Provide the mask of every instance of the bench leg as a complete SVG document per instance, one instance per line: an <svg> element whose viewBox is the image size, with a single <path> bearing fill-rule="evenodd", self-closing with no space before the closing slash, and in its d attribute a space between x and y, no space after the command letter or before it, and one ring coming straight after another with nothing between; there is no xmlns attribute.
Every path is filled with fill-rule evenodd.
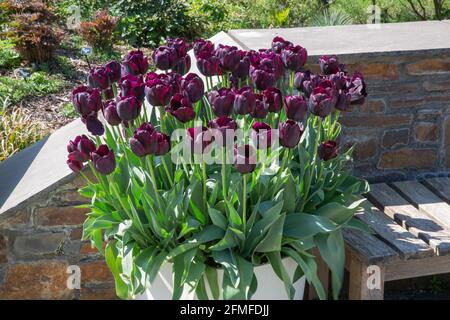
<svg viewBox="0 0 450 320"><path fill-rule="evenodd" d="M350 277L349 282L349 300L383 300L384 296L384 267L381 265L374 265L370 266L362 262L354 256L350 261L349 274Z"/></svg>
<svg viewBox="0 0 450 320"><path fill-rule="evenodd" d="M319 279L320 280L325 291L326 296L328 299L329 277L329 269L326 263L323 261L317 248L314 248L312 254L316 256L317 270L318 275ZM319 299L315 289L312 285L309 285L308 295L308 299L311 300L315 300Z"/></svg>

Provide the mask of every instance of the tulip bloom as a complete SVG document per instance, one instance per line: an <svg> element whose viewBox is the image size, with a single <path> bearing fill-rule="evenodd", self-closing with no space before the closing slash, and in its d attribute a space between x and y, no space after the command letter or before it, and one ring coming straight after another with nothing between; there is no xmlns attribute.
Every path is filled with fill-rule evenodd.
<svg viewBox="0 0 450 320"><path fill-rule="evenodd" d="M179 121L183 123L189 122L194 119L196 114L189 99L181 94L177 92L170 101L170 106L166 110L171 114Z"/></svg>
<svg viewBox="0 0 450 320"><path fill-rule="evenodd" d="M195 128L188 128L187 131L187 140L186 140L190 147L191 153L198 154L202 154L206 148L210 145L212 141L212 137L207 127L197 127Z"/></svg>
<svg viewBox="0 0 450 320"><path fill-rule="evenodd" d="M344 90L340 90L338 94L337 102L335 106L336 109L343 111L351 111L351 98L352 98L351 94L350 94Z"/></svg>
<svg viewBox="0 0 450 320"><path fill-rule="evenodd" d="M315 75L308 70L304 72L298 72L295 74L294 81L294 86L299 90L304 93L305 96L309 98L312 92L315 88L319 86L320 82L323 81L323 77L320 75Z"/></svg>
<svg viewBox="0 0 450 320"><path fill-rule="evenodd" d="M287 118L298 122L302 121L305 119L308 109L308 104L306 100L305 100L303 96L286 96L284 99L285 103L284 108Z"/></svg>
<svg viewBox="0 0 450 320"><path fill-rule="evenodd" d="M221 75L222 73L221 63L219 58L206 51L203 51L198 54L197 61L197 66L199 70L203 75L208 76Z"/></svg>
<svg viewBox="0 0 450 320"><path fill-rule="evenodd" d="M181 38L171 39L170 38L166 40L166 46L174 49L178 60L186 56L189 49L189 46L185 39Z"/></svg>
<svg viewBox="0 0 450 320"><path fill-rule="evenodd" d="M185 55L184 57L180 58L178 62L172 69L175 72L181 75L183 75L190 71L191 65L191 59L189 55Z"/></svg>
<svg viewBox="0 0 450 320"><path fill-rule="evenodd" d="M263 100L263 101L265 108L269 110L269 112L276 113L280 111L282 107L283 103L282 99L282 94L280 90L276 88L272 87L268 88L262 92Z"/></svg>
<svg viewBox="0 0 450 320"><path fill-rule="evenodd" d="M103 110L103 114L105 119L110 125L114 126L119 125L122 121L118 114L117 110L117 106L115 101L109 101L106 105Z"/></svg>
<svg viewBox="0 0 450 320"><path fill-rule="evenodd" d="M193 103L197 102L201 100L204 94L205 89L203 81L198 75L193 73L189 73L186 77L181 80L181 89L189 98L192 103Z"/></svg>
<svg viewBox="0 0 450 320"><path fill-rule="evenodd" d="M334 74L340 71L340 64L337 56L335 55L329 56L325 55L320 58L319 59L320 68L323 74L328 75Z"/></svg>
<svg viewBox="0 0 450 320"><path fill-rule="evenodd" d="M318 148L318 154L321 160L327 161L337 157L337 143L331 139L320 144Z"/></svg>
<svg viewBox="0 0 450 320"><path fill-rule="evenodd" d="M136 119L139 115L141 111L141 109L142 103L134 96L129 96L127 97L122 97L117 103L117 112L121 120L126 121L130 121Z"/></svg>
<svg viewBox="0 0 450 320"><path fill-rule="evenodd" d="M85 116L98 112L102 106L101 93L99 89L95 89L89 88L85 86L80 86L73 90L72 95L72 101L75 109L80 115Z"/></svg>
<svg viewBox="0 0 450 320"><path fill-rule="evenodd" d="M146 78L145 93L148 102L153 106L164 106L168 105L172 96L173 89L171 84L167 75L162 74L158 75L155 73L149 73Z"/></svg>
<svg viewBox="0 0 450 320"><path fill-rule="evenodd" d="M214 55L220 59L221 64L224 71L232 72L236 69L241 59L241 55L238 49L234 46L230 46L219 44L219 45L214 51Z"/></svg>
<svg viewBox="0 0 450 320"><path fill-rule="evenodd" d="M222 142L221 140L223 146L226 145L228 140L233 141L234 137L234 134L237 129L237 124L233 119L226 116L222 116L218 118L213 120L212 120L208 123L208 127L212 129L218 130L221 133L222 137ZM228 138L226 137L230 138L232 139L226 139Z"/></svg>
<svg viewBox="0 0 450 320"><path fill-rule="evenodd" d="M76 136L74 140L70 140L67 146L67 150L69 153L68 158L72 161L85 162L90 160L90 156L91 152L95 151L96 147L94 142L85 135Z"/></svg>
<svg viewBox="0 0 450 320"><path fill-rule="evenodd" d="M95 168L98 172L104 175L108 175L112 173L115 169L116 165L115 157L113 151L109 149L107 145L103 144L99 146L99 148L91 153L92 160Z"/></svg>
<svg viewBox="0 0 450 320"><path fill-rule="evenodd" d="M252 127L252 134L251 132L253 142L254 142L258 149L265 149L271 147L272 141L272 130L270 126L268 124L260 122L255 122Z"/></svg>
<svg viewBox="0 0 450 320"><path fill-rule="evenodd" d="M139 50L135 50L137 51L130 51L124 58L122 62L122 65L124 69L124 73L123 76L127 74L131 74L136 76L139 75L144 75L147 71L149 66L147 57L145 57L143 52Z"/></svg>
<svg viewBox="0 0 450 320"><path fill-rule="evenodd" d="M152 154L156 154L158 147L158 133L150 123L143 123L134 133L133 137L129 141L131 149L137 156L142 157Z"/></svg>
<svg viewBox="0 0 450 320"><path fill-rule="evenodd" d="M254 171L256 167L256 152L254 148L247 144L239 147L235 147L234 152L234 167L239 173L244 174L250 173Z"/></svg>
<svg viewBox="0 0 450 320"><path fill-rule="evenodd" d="M110 87L110 75L109 70L105 67L101 66L99 67L95 67L91 69L88 75L87 79L89 87L94 88L99 88L100 90L104 90Z"/></svg>
<svg viewBox="0 0 450 320"><path fill-rule="evenodd" d="M142 76L134 76L131 74L125 75L127 76L122 77L119 83L120 91L121 89L120 96L121 98L129 96L135 96L138 100L142 102L144 100L145 94L145 84L144 84Z"/></svg>
<svg viewBox="0 0 450 320"><path fill-rule="evenodd" d="M174 68L177 63L179 60L176 50L172 48L165 46L161 46L157 48L157 49L153 51L152 56L153 61L157 68L161 70L168 70Z"/></svg>
<svg viewBox="0 0 450 320"><path fill-rule="evenodd" d="M272 50L276 53L280 54L282 51L282 50L286 48L286 47L293 46L293 43L289 41L288 41L283 38L279 36L277 36L273 38L271 45Z"/></svg>
<svg viewBox="0 0 450 320"><path fill-rule="evenodd" d="M73 172L77 173L82 170L83 164L83 163L79 161L75 160L71 160L70 157L66 162L69 167Z"/></svg>
<svg viewBox="0 0 450 320"><path fill-rule="evenodd" d="M276 81L276 78L275 73L272 72L272 69L265 68L261 67L262 68L253 69L251 73L251 78L254 85L258 90L264 90L275 85Z"/></svg>
<svg viewBox="0 0 450 320"><path fill-rule="evenodd" d="M252 89L249 87L243 87L243 88L236 90L235 91L235 97L233 106L234 110L237 114L243 115L251 113L254 111L256 103L256 98L254 94Z"/></svg>
<svg viewBox="0 0 450 320"><path fill-rule="evenodd" d="M121 64L116 61L111 61L104 65L107 70L110 82L113 83L119 81L121 78Z"/></svg>
<svg viewBox="0 0 450 320"><path fill-rule="evenodd" d="M297 146L303 133L303 125L301 128L298 123L292 120L287 120L279 125L279 137L280 145L281 145L288 148L293 148Z"/></svg>
<svg viewBox="0 0 450 320"><path fill-rule="evenodd" d="M250 113L253 118L262 119L266 117L269 111L268 106L265 104L264 104L262 95L258 94L255 94L256 100L255 109Z"/></svg>
<svg viewBox="0 0 450 320"><path fill-rule="evenodd" d="M86 116L82 116L81 118L82 122L86 125L87 130L92 134L95 135L100 136L104 134L104 127L102 123L98 118L98 114L94 113Z"/></svg>
<svg viewBox="0 0 450 320"><path fill-rule="evenodd" d="M214 45L211 41L202 39L197 39L193 45L194 55L197 59L198 57L201 52L205 52L211 54L212 56L214 49Z"/></svg>
<svg viewBox="0 0 450 320"><path fill-rule="evenodd" d="M367 95L366 85L363 77L361 73L355 72L355 74L353 75L349 85L348 91L351 96L351 104L354 105L360 105L364 104L366 98L368 94Z"/></svg>
<svg viewBox="0 0 450 320"><path fill-rule="evenodd" d="M298 71L306 64L307 60L307 50L301 46L297 45L298 46L289 46L283 49L281 53L281 58L285 67L290 70L294 71Z"/></svg>
<svg viewBox="0 0 450 320"><path fill-rule="evenodd" d="M170 151L170 137L167 135L163 133L159 133L158 131L157 136L157 148L155 154L155 155L160 156L162 156L166 154Z"/></svg>
<svg viewBox="0 0 450 320"><path fill-rule="evenodd" d="M351 81L350 79L345 72L338 72L329 76L328 77L329 80L334 83L335 88L338 90L347 90L347 88L349 84Z"/></svg>
<svg viewBox="0 0 450 320"><path fill-rule="evenodd" d="M232 90L227 88L220 88L222 89L211 91L208 95L208 100L214 113L218 116L226 116L230 114L232 110L235 96Z"/></svg>
<svg viewBox="0 0 450 320"><path fill-rule="evenodd" d="M263 51L259 52L259 56L260 60L259 62L259 66L263 68L269 68L274 73L277 80L278 80L283 77L284 73L284 66L282 61L280 55L274 52L266 50L267 51Z"/></svg>
<svg viewBox="0 0 450 320"><path fill-rule="evenodd" d="M314 89L309 99L309 111L315 115L324 118L330 114L334 105L336 104L335 98L330 90L322 87L318 87Z"/></svg>
<svg viewBox="0 0 450 320"><path fill-rule="evenodd" d="M240 60L236 67L232 73L233 76L240 79L244 79L248 77L249 76L250 60L250 59L247 52L245 51L240 50L239 52L240 56Z"/></svg>

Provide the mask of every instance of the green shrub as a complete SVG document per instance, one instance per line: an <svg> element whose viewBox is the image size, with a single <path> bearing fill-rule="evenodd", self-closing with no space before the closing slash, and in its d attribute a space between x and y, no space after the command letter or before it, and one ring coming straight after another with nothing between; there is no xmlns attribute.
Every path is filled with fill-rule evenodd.
<svg viewBox="0 0 450 320"><path fill-rule="evenodd" d="M0 40L0 68L4 68L7 69L17 67L20 63L20 57L18 53L14 50L14 44L11 40L7 39L5 40Z"/></svg>
<svg viewBox="0 0 450 320"><path fill-rule="evenodd" d="M328 9L323 10L325 11L320 12L312 17L312 24L315 26L325 26L346 25L354 23L352 19L346 12L333 8Z"/></svg>

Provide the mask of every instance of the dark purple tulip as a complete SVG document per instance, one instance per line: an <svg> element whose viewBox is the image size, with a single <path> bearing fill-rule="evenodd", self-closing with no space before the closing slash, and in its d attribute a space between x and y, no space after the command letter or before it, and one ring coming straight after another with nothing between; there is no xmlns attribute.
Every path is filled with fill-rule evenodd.
<svg viewBox="0 0 450 320"><path fill-rule="evenodd" d="M176 64L179 60L176 50L172 48L165 46L161 46L159 47L153 51L152 56L153 61L157 68L161 70L168 70L174 68Z"/></svg>
<svg viewBox="0 0 450 320"><path fill-rule="evenodd" d="M94 113L86 116L82 116L81 118L82 122L86 125L87 130L92 134L95 135L100 136L104 134L104 127L102 123L98 118L98 114Z"/></svg>
<svg viewBox="0 0 450 320"><path fill-rule="evenodd" d="M142 103L134 96L129 96L127 97L122 97L117 103L117 112L120 118L124 121L130 121L136 119L139 115L141 111L141 109Z"/></svg>
<svg viewBox="0 0 450 320"><path fill-rule="evenodd" d="M222 145L226 145L227 143L227 136L229 136L233 135L234 138L234 133L237 129L237 124L233 119L226 116L222 116L218 118L213 120L211 120L208 124L208 128L219 130L222 135Z"/></svg>
<svg viewBox="0 0 450 320"><path fill-rule="evenodd" d="M189 49L189 46L186 40L182 38L178 38L174 39L167 39L166 42L166 46L175 50L178 59L180 59L186 56Z"/></svg>
<svg viewBox="0 0 450 320"><path fill-rule="evenodd" d="M249 87L243 87L243 88L236 90L235 91L235 97L233 106L234 110L237 114L243 115L251 113L254 111L256 103L256 98L254 94L252 89Z"/></svg>
<svg viewBox="0 0 450 320"><path fill-rule="evenodd" d="M221 75L222 73L221 63L219 58L206 51L203 51L198 54L197 61L197 66L199 70L203 75L208 76Z"/></svg>
<svg viewBox="0 0 450 320"><path fill-rule="evenodd" d="M322 87L318 87L314 89L309 99L309 111L315 115L324 118L331 113L332 109L336 102L335 98L330 90Z"/></svg>
<svg viewBox="0 0 450 320"><path fill-rule="evenodd" d="M257 69L253 69L251 73L251 78L254 85L258 90L264 90L275 85L276 81L276 77L274 73L273 73L271 69L263 68L259 68Z"/></svg>
<svg viewBox="0 0 450 320"><path fill-rule="evenodd" d="M283 49L289 46L293 46L292 42L288 41L283 38L279 36L275 36L277 37L273 38L271 46L272 50L277 53L280 54L282 50Z"/></svg>
<svg viewBox="0 0 450 320"><path fill-rule="evenodd" d="M115 157L113 151L109 149L107 145L103 144L101 145L100 145L98 149L91 153L92 160L95 168L98 172L104 175L108 175L112 173L115 169L116 165Z"/></svg>
<svg viewBox="0 0 450 320"><path fill-rule="evenodd" d="M162 156L166 154L170 151L170 137L167 135L163 133L159 133L158 131L157 136L157 149L155 154L158 156Z"/></svg>
<svg viewBox="0 0 450 320"><path fill-rule="evenodd" d="M219 116L226 116L230 114L232 110L235 96L232 90L227 88L223 88L211 91L208 95L208 100L215 115Z"/></svg>
<svg viewBox="0 0 450 320"><path fill-rule="evenodd" d="M352 98L351 94L350 94L344 90L339 90L337 101L335 108L342 111L351 111L351 98Z"/></svg>
<svg viewBox="0 0 450 320"><path fill-rule="evenodd" d="M158 147L158 133L150 123L143 123L134 133L133 137L129 141L131 149L137 156L142 157L152 154L156 154Z"/></svg>
<svg viewBox="0 0 450 320"><path fill-rule="evenodd" d="M263 100L266 109L268 109L270 113L271 112L276 113L280 111L282 107L283 103L283 99L281 91L277 88L271 87L272 88L268 88L262 92Z"/></svg>
<svg viewBox="0 0 450 320"><path fill-rule="evenodd" d="M155 73L149 73L146 78L145 91L145 95L149 103L153 106L164 106L168 105L172 96L173 91L172 86L167 75L158 75Z"/></svg>
<svg viewBox="0 0 450 320"><path fill-rule="evenodd" d="M279 140L281 145L288 148L293 148L297 146L303 133L303 125L302 127L296 122L292 120L287 120L279 125Z"/></svg>
<svg viewBox="0 0 450 320"><path fill-rule="evenodd" d="M147 71L149 66L148 64L148 60L147 58L142 51L138 50L134 51L130 51L124 58L122 62L122 66L124 67L124 72L126 73L121 75L124 76L127 74L131 74L136 76L139 75L144 75Z"/></svg>
<svg viewBox="0 0 450 320"><path fill-rule="evenodd" d="M265 50L267 51L263 51L259 52L260 61L259 62L260 67L264 68L268 68L272 70L272 71L275 75L276 79L279 80L284 74L284 66L282 61L280 55L275 53L276 52Z"/></svg>
<svg viewBox="0 0 450 320"><path fill-rule="evenodd" d="M67 150L69 153L68 158L72 161L86 162L86 161L90 160L90 153L95 151L96 147L94 142L85 135L76 136L74 140L70 140L67 146Z"/></svg>
<svg viewBox="0 0 450 320"><path fill-rule="evenodd" d="M135 76L131 74L128 74L120 79L119 86L121 91L120 92L120 96L121 98L129 96L135 96L139 101L143 102L145 95L145 84L144 84L142 76Z"/></svg>
<svg viewBox="0 0 450 320"><path fill-rule="evenodd" d="M119 125L122 121L119 116L117 110L117 106L115 101L108 101L106 105L103 110L103 114L105 119L110 125L114 126Z"/></svg>
<svg viewBox="0 0 450 320"><path fill-rule="evenodd" d="M86 116L98 112L102 106L101 93L99 89L92 89L85 86L80 86L73 90L72 95L72 100L74 107L77 112L83 116Z"/></svg>
<svg viewBox="0 0 450 320"><path fill-rule="evenodd" d="M357 72L355 72L350 82L349 86L348 91L351 96L351 104L354 105L360 105L364 104L366 98L368 94L367 95L366 85L363 77L361 73Z"/></svg>
<svg viewBox="0 0 450 320"><path fill-rule="evenodd" d="M211 54L213 53L214 49L214 45L211 41L202 39L197 39L194 44L193 47L195 57L198 58L198 57L201 52L205 52Z"/></svg>
<svg viewBox="0 0 450 320"><path fill-rule="evenodd" d="M269 111L267 106L264 104L262 95L260 94L255 94L256 100L255 108L253 112L250 113L253 118L262 119L266 117Z"/></svg>
<svg viewBox="0 0 450 320"><path fill-rule="evenodd" d="M255 122L252 127L252 134L251 132L253 143L258 146L256 147L259 149L264 149L270 147L271 147L272 141L272 130L270 126L268 124L260 122Z"/></svg>
<svg viewBox="0 0 450 320"><path fill-rule="evenodd" d="M193 73L189 73L188 75L181 80L181 86L180 84L181 89L189 98L192 103L195 103L201 100L204 94L205 89L203 81L198 75Z"/></svg>
<svg viewBox="0 0 450 320"><path fill-rule="evenodd" d="M241 59L241 55L238 49L234 46L230 46L219 44L219 46L215 49L214 54L214 55L220 59L222 65L222 69L225 71L231 72L235 70L238 66L239 63Z"/></svg>
<svg viewBox="0 0 450 320"><path fill-rule="evenodd" d="M281 53L281 58L285 67L290 70L294 71L298 71L306 64L308 55L307 54L307 50L301 46L297 45L298 46L289 46L283 49Z"/></svg>
<svg viewBox="0 0 450 320"><path fill-rule="evenodd" d="M319 75L315 75L308 70L304 72L297 72L295 75L294 82L294 86L299 90L304 93L306 97L309 97L314 89L319 86L320 83L323 79L323 77Z"/></svg>
<svg viewBox="0 0 450 320"><path fill-rule="evenodd" d="M340 64L337 55L333 55L329 56L325 55L318 59L320 60L319 61L320 67L323 74L328 75L334 74L338 72L340 68Z"/></svg>
<svg viewBox="0 0 450 320"><path fill-rule="evenodd" d="M334 74L333 74L328 77L330 81L334 83L336 89L339 90L346 90L349 83L350 83L350 79L346 74L345 72L338 72Z"/></svg>
<svg viewBox="0 0 450 320"><path fill-rule="evenodd" d="M185 123L194 119L196 114L189 99L183 95L177 92L170 101L170 106L166 110L174 116L179 122Z"/></svg>
<svg viewBox="0 0 450 320"><path fill-rule="evenodd" d="M302 97L304 96L286 96L284 99L285 103L284 108L287 118L298 122L303 121L305 118L308 110L308 106L307 101Z"/></svg>
<svg viewBox="0 0 450 320"><path fill-rule="evenodd" d="M240 79L244 79L248 77L249 76L250 60L250 59L247 52L245 51L240 50L239 52L240 56L240 60L236 67L232 73L233 76Z"/></svg>
<svg viewBox="0 0 450 320"><path fill-rule="evenodd" d="M82 162L76 160L72 160L69 158L66 162L69 167L73 172L77 173L81 170L83 166Z"/></svg>
<svg viewBox="0 0 450 320"><path fill-rule="evenodd" d="M102 66L98 67L95 67L91 69L89 73L87 78L88 84L90 88L99 88L100 90L104 90L110 87L111 82L110 84L109 70L106 68Z"/></svg>
<svg viewBox="0 0 450 320"><path fill-rule="evenodd" d="M202 154L206 148L210 145L212 141L212 137L207 127L197 127L195 128L188 128L187 131L187 140L186 140L189 145L191 149L191 152L195 154Z"/></svg>
<svg viewBox="0 0 450 320"><path fill-rule="evenodd" d="M321 159L325 161L327 161L337 157L337 143L331 139L320 144L318 148L318 154Z"/></svg>
<svg viewBox="0 0 450 320"><path fill-rule="evenodd" d="M112 83L119 81L121 77L121 64L116 61L111 61L106 64L105 65L106 70L107 69L110 81Z"/></svg>
<svg viewBox="0 0 450 320"><path fill-rule="evenodd" d="M172 94L179 93L181 90L181 82L183 78L180 74L174 72L170 72L163 76L160 75L160 78L164 80L162 81L167 81L167 83L171 86L172 90Z"/></svg>
<svg viewBox="0 0 450 320"><path fill-rule="evenodd" d="M245 146L235 147L234 152L234 167L239 173L244 174L250 173L254 171L256 167L256 151L252 146L248 145L243 145Z"/></svg>
<svg viewBox="0 0 450 320"><path fill-rule="evenodd" d="M191 59L189 55L185 55L185 56L179 59L179 61L172 70L177 73L181 75L183 75L190 71L191 65Z"/></svg>

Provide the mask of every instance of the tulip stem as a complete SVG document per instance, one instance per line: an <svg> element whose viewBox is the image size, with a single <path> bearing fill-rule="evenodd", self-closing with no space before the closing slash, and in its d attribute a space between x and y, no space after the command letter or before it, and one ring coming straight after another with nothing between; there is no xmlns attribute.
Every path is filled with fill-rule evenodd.
<svg viewBox="0 0 450 320"><path fill-rule="evenodd" d="M227 198L227 194L226 175L226 146L223 146L221 155L222 157L221 161L222 163L221 173L222 179L222 189L224 200L228 199Z"/></svg>
<svg viewBox="0 0 450 320"><path fill-rule="evenodd" d="M289 83L290 87L290 93L291 97L293 95L294 79L294 75L295 75L294 71L291 71L290 74L290 79Z"/></svg>
<svg viewBox="0 0 450 320"><path fill-rule="evenodd" d="M168 178L169 183L171 187L172 188L174 184L174 183L171 178L170 172L169 172L167 164L165 160L164 156L160 156L163 167L166 174Z"/></svg>
<svg viewBox="0 0 450 320"><path fill-rule="evenodd" d="M153 167L153 155L151 155L147 157L146 158L152 182L155 192L157 203L160 211L162 211L162 209L160 197L157 186L155 173Z"/></svg>
<svg viewBox="0 0 450 320"><path fill-rule="evenodd" d="M208 209L207 208L207 187L206 182L207 178L206 169L206 165L203 159L202 160L202 165L201 163L202 169L203 187L203 192L204 210Z"/></svg>
<svg viewBox="0 0 450 320"><path fill-rule="evenodd" d="M243 184L243 192L242 197L243 209L242 213L243 230L245 236L246 230L246 225L247 219L246 215L247 207L247 174L243 174L242 176Z"/></svg>

